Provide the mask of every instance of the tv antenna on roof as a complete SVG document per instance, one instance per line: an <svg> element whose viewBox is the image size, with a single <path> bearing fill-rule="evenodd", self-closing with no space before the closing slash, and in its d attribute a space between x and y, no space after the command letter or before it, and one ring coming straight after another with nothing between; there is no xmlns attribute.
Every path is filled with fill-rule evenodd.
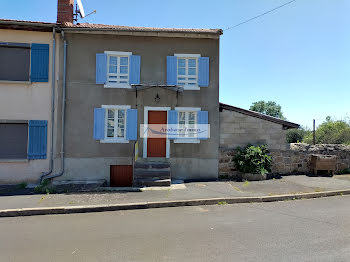
<svg viewBox="0 0 350 262"><path fill-rule="evenodd" d="M85 14L85 13L81 0L77 0L76 9L76 13L74 15L74 21L77 21L78 19L78 14L82 20L83 19L88 16L94 13L96 13L96 10L93 11L86 15Z"/></svg>

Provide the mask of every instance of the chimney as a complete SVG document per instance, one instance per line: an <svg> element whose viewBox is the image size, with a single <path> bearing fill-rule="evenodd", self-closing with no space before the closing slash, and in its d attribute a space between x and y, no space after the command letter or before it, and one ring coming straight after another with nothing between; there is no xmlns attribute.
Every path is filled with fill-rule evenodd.
<svg viewBox="0 0 350 262"><path fill-rule="evenodd" d="M73 16L74 4L74 0L58 0L57 9L57 23L61 23L62 24L66 22L73 23Z"/></svg>

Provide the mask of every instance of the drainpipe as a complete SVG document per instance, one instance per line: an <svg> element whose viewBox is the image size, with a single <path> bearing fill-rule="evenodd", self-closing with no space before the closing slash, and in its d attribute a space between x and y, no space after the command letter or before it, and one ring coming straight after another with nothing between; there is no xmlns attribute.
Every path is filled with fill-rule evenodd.
<svg viewBox="0 0 350 262"><path fill-rule="evenodd" d="M55 84L56 80L55 77L55 71L56 43L55 39L56 37L56 30L54 26L53 28L53 34L52 55L52 93L51 98L52 96L51 103L51 120L50 141L50 154L49 159L50 157L49 167L49 171L45 173L43 172L44 173L40 176L40 180L39 183L41 183L44 177L49 175L52 173L53 169L53 146L54 140L53 136L54 134L54 123L55 93Z"/></svg>
<svg viewBox="0 0 350 262"><path fill-rule="evenodd" d="M64 57L63 66L63 79L62 98L62 107L61 126L61 153L60 151L61 157L61 169L59 173L47 177L47 179L52 179L63 175L65 169L64 164L64 145L65 119L65 115L66 95L66 63L67 47L67 43L64 37L64 31L62 30L61 32L62 38L64 41L64 46L63 59Z"/></svg>

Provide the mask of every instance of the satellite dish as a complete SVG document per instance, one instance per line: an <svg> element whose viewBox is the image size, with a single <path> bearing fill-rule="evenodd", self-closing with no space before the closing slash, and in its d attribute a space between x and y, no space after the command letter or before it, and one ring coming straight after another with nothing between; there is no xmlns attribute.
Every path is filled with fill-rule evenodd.
<svg viewBox="0 0 350 262"><path fill-rule="evenodd" d="M79 12L81 18L84 18L85 16L85 14L83 6L81 0L77 0L78 10L77 12Z"/></svg>
<svg viewBox="0 0 350 262"><path fill-rule="evenodd" d="M76 23L78 20L78 13L81 19L82 19L92 14L96 13L96 10L93 11L86 15L82 4L81 0L77 0L77 2L75 10L76 10L74 14L73 13L74 17L73 19Z"/></svg>

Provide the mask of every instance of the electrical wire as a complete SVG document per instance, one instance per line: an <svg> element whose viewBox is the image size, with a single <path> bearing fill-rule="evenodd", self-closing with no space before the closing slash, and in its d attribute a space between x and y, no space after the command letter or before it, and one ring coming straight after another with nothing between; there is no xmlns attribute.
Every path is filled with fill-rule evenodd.
<svg viewBox="0 0 350 262"><path fill-rule="evenodd" d="M261 14L246 20L235 25L227 28L223 31L227 31L229 30L237 27L244 24L261 17L274 11L283 7L292 3L296 1L297 0L294 0L290 1L274 8L265 12Z"/></svg>

